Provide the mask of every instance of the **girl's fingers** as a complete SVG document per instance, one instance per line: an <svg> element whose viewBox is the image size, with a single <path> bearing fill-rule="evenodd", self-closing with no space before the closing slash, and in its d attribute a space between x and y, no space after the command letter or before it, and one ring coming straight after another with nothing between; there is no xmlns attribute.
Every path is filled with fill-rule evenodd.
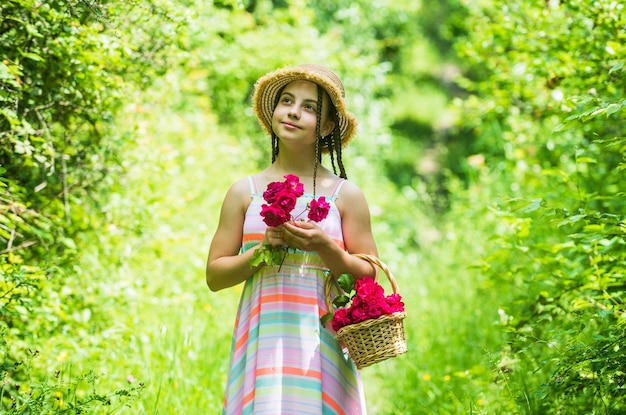
<svg viewBox="0 0 626 415"><path fill-rule="evenodd" d="M272 228L268 227L266 230L265 237L265 242L263 243L268 243L274 246L277 246L282 244L283 240L283 233L281 229L277 228Z"/></svg>

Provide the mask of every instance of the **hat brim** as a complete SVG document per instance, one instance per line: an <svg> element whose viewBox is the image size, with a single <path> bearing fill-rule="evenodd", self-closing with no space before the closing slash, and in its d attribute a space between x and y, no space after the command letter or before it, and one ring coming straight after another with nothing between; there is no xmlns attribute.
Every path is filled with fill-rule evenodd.
<svg viewBox="0 0 626 415"><path fill-rule="evenodd" d="M356 132L357 122L355 116L347 110L340 79L332 71L317 65L301 65L299 66L279 69L262 77L256 82L253 100L253 109L262 127L271 135L272 131L272 118L279 92L289 83L299 80L306 80L320 85L327 93L337 112L337 119L342 147L352 140Z"/></svg>

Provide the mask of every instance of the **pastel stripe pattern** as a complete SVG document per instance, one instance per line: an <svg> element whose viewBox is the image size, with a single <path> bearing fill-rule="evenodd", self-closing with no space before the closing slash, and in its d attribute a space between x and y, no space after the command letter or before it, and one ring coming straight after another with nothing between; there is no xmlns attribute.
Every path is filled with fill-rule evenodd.
<svg viewBox="0 0 626 415"><path fill-rule="evenodd" d="M351 360L345 358L343 350L329 331L321 327L319 319L326 311L323 287L328 270L316 253L298 251L288 253L282 266L263 267L245 283L236 318L231 353L231 359L224 403L223 415L264 414L324 415L328 414L361 415L366 413L360 375ZM264 200L253 184L252 200L247 212L244 225L243 250L250 249L261 241L266 227L259 214ZM329 199L331 210L327 218L318 224L343 248L340 215L335 203L340 186ZM310 197L305 195L299 199L294 213L305 212Z"/></svg>

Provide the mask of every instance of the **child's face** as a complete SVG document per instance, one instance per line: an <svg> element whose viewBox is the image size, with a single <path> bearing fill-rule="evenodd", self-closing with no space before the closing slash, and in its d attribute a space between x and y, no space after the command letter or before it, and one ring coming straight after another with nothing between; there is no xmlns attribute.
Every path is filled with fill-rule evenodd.
<svg viewBox="0 0 626 415"><path fill-rule="evenodd" d="M286 86L282 92L272 118L272 127L277 136L284 140L297 140L304 143L310 144L314 144L316 140L317 104L317 84L307 81L294 81ZM334 122L330 120L328 115L329 99L324 91L322 102L322 117L320 125L320 132L322 136L329 134L334 127Z"/></svg>

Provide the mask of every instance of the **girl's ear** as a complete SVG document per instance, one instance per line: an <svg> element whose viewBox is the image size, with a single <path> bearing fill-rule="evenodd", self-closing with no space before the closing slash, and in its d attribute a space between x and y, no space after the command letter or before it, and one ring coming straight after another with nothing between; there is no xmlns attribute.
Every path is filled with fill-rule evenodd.
<svg viewBox="0 0 626 415"><path fill-rule="evenodd" d="M336 125L334 121L330 120L325 124L325 125L320 132L320 133L322 137L326 137L328 135L334 130L335 126Z"/></svg>

